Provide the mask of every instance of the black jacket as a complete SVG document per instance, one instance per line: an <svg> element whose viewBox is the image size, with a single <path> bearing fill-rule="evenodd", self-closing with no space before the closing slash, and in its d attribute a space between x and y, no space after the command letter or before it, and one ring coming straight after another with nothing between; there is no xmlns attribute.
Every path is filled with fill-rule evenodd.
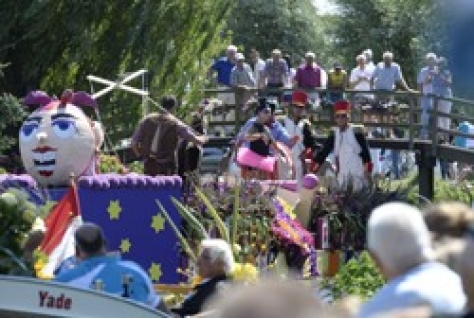
<svg viewBox="0 0 474 319"><path fill-rule="evenodd" d="M335 136L335 130L340 128L332 128L330 134L325 142L322 150L316 154L315 158L315 162L321 165L326 159L329 154L334 150ZM368 145L365 136L364 132L360 129L361 130L354 130L355 137L361 148L361 153L358 155L361 157L364 164L371 162L371 159Z"/></svg>
<svg viewBox="0 0 474 319"><path fill-rule="evenodd" d="M203 306L208 299L217 291L219 283L228 282L228 277L225 275L220 275L209 280L196 286L192 292L186 297L179 307L171 309L172 312L182 317L188 316L195 315L201 312Z"/></svg>

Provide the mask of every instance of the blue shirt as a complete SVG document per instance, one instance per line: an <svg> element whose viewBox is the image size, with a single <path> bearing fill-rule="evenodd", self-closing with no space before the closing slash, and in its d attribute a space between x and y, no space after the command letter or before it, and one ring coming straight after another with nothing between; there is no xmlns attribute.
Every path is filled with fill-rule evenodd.
<svg viewBox="0 0 474 319"><path fill-rule="evenodd" d="M211 69L217 71L217 80L220 85L231 86L231 72L235 65L234 63L230 61L227 57L222 57L217 60L212 66Z"/></svg>
<svg viewBox="0 0 474 319"><path fill-rule="evenodd" d="M395 278L382 287L369 301L362 306L359 313L356 317L378 317L386 315L393 311L402 310L412 307L427 305L433 310L433 316L438 316L459 315L463 312L466 301L466 297L463 291L462 283L460 277L446 266L440 263L434 262L428 262L418 266Z"/></svg>
<svg viewBox="0 0 474 319"><path fill-rule="evenodd" d="M290 147L291 141L291 139L288 133L284 127L283 127L279 121L275 121L270 127L270 130L274 139ZM237 137L237 142L241 141L243 140L246 133L253 125L256 121L257 119L258 118L254 117L250 119L249 119L241 129ZM246 141L244 144L247 147L249 147L249 142Z"/></svg>
<svg viewBox="0 0 474 319"><path fill-rule="evenodd" d="M54 281L70 284L72 286L85 289L93 289L97 279L102 280L104 292L119 296L123 296L124 288L122 284L122 276L126 275L131 276L131 281L129 285L129 296L132 300L146 304L155 309L160 301L160 297L156 293L149 277L141 268L138 264L130 261L123 261L117 256L101 256L89 258L81 262L74 268L69 271L59 274Z"/></svg>
<svg viewBox="0 0 474 319"><path fill-rule="evenodd" d="M468 144L468 138L463 136L456 136L454 140L454 145L458 147L465 148L467 148ZM458 128L458 131L462 133L469 134L471 125L469 122L465 121L461 123Z"/></svg>
<svg viewBox="0 0 474 319"><path fill-rule="evenodd" d="M402 80L402 75L400 67L397 63L392 62L390 67L386 67L384 63L380 62L376 68L372 76L375 80L374 89L379 90L383 90L394 91L396 82Z"/></svg>

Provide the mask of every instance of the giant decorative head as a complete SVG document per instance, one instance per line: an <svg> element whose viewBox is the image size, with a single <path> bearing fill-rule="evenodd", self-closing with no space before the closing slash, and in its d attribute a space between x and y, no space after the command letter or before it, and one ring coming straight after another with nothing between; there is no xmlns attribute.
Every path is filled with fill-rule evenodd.
<svg viewBox="0 0 474 319"><path fill-rule="evenodd" d="M41 186L64 186L69 184L71 175L76 177L94 174L96 152L102 144L104 135L99 123L91 121L78 106L97 107L96 101L85 92L73 92L67 89L59 100L51 98L43 92L36 91L31 93L25 98L24 103L29 106L35 105L39 106L24 122L19 132L21 157L26 170Z"/></svg>

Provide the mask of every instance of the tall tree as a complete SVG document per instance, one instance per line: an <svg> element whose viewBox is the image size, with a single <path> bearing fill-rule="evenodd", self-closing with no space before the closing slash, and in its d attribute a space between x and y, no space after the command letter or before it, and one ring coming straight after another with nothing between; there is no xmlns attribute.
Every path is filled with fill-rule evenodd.
<svg viewBox="0 0 474 319"><path fill-rule="evenodd" d="M396 1L386 0L333 0L341 8L341 14L336 16L335 21L336 25L334 35L337 39L337 48L343 55L348 65L354 65L354 57L364 49L371 48L374 52L374 60L381 60L382 53L387 50L394 52L396 61L400 63L407 79L411 86L415 86L416 75L426 53L433 50L439 52L444 46L444 38L437 37L437 32L442 28L441 21L437 21L439 6L439 2L431 0L400 0Z"/></svg>
<svg viewBox="0 0 474 319"><path fill-rule="evenodd" d="M325 48L323 34L320 32L321 26L317 10L311 0L275 0L271 1L261 0L238 0L229 16L227 30L231 33L234 43L245 50L252 48L257 48L261 53L263 57L268 57L273 48L279 48L285 53L292 55L295 62L300 58L303 57L305 52L310 50L318 53L318 59L322 55Z"/></svg>
<svg viewBox="0 0 474 319"><path fill-rule="evenodd" d="M0 6L0 19L3 23L0 33L0 61L10 65L4 69L5 76L2 81L3 89L21 97L32 89L40 89L59 95L64 88L90 91L86 76L92 74L112 79L123 73L145 68L149 70L149 79L152 96L156 97L168 91L188 100L195 95L211 59L223 47L221 34L227 14L232 7L230 0L141 0L125 1L103 0L99 1L45 0L22 1L14 0L2 0ZM141 99L117 92L110 95L110 99L99 100L105 126L113 142L130 135L141 114ZM191 90L185 90L189 83Z"/></svg>

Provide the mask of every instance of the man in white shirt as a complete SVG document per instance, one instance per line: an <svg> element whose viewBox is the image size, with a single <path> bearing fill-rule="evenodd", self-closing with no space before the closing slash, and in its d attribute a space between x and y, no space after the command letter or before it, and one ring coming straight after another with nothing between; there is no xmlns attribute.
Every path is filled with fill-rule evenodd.
<svg viewBox="0 0 474 319"><path fill-rule="evenodd" d="M378 207L370 215L367 228L367 245L370 253L387 282L373 297L362 306L356 317L377 317L390 316L391 313L420 306L428 306L431 310L434 317L440 316L444 317L461 314L466 302L460 277L454 272L444 265L434 261L434 253L430 234L421 213L416 207L401 202L392 202Z"/></svg>
<svg viewBox="0 0 474 319"><path fill-rule="evenodd" d="M373 62L373 53L371 49L367 49L361 54L365 56L366 60L366 67L368 71L372 74L374 71L376 67L374 63Z"/></svg>
<svg viewBox="0 0 474 319"><path fill-rule="evenodd" d="M421 134L422 138L427 138L427 131L430 117L428 111L433 109L433 102L432 98L426 96L433 93L433 80L436 74L437 68L437 58L436 54L432 53L428 53L426 56L426 66L420 70L417 80L418 88L423 96L420 101L422 108L421 123L423 126Z"/></svg>
<svg viewBox="0 0 474 319"><path fill-rule="evenodd" d="M371 91L371 80L373 72L366 64L366 57L361 54L356 57L357 64L358 66L351 71L349 82L350 88L357 91ZM361 96L369 98L373 95L367 94L358 94L355 96Z"/></svg>

